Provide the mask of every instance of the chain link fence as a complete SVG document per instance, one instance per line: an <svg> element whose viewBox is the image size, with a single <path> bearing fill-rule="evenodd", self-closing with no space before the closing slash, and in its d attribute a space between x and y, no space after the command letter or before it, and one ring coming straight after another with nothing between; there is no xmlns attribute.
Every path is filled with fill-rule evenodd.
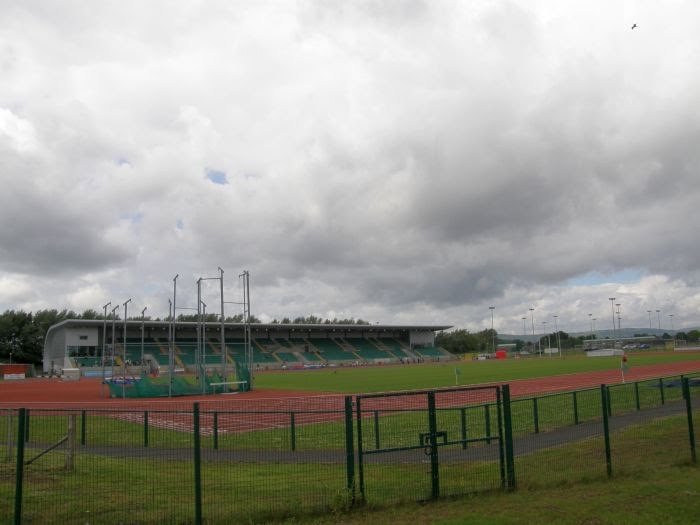
<svg viewBox="0 0 700 525"><path fill-rule="evenodd" d="M350 396L329 396L244 402L232 399L189 403L145 403L127 408L86 407L82 408L0 408L0 523L183 524L248 522L318 512L339 512L364 503L382 505L488 491L545 487L569 484L696 461L694 422L700 406L700 377L680 376L546 395L511 399L509 385Z"/></svg>

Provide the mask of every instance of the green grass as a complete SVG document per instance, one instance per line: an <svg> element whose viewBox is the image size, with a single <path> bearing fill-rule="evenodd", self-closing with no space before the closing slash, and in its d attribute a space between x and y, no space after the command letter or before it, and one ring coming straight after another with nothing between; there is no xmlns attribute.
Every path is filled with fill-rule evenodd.
<svg viewBox="0 0 700 525"><path fill-rule="evenodd" d="M700 511L700 468L690 465L685 418L679 415L612 433L614 480L607 481L601 437L518 457L515 464L519 490L512 494L500 493L497 462L474 462L441 466L442 494L479 493L478 497L471 496L419 506L412 502L429 496L430 478L425 464L383 464L365 465L367 505L348 514L344 464L246 464L222 461L204 461L202 467L203 514L207 523L348 523L428 523L447 525L462 523L693 523ZM79 452L73 472L63 470L64 452L52 452L25 471L24 523L192 523L193 512L193 461L185 454L166 460L147 458L113 458ZM11 463L0 463L0 509L4 520L10 521L14 487Z"/></svg>
<svg viewBox="0 0 700 525"><path fill-rule="evenodd" d="M620 357L606 357L592 358L575 356L562 358L538 358L440 363L415 366L343 367L303 371L258 373L255 377L255 388L347 393L362 393L437 388L455 386L455 367L459 370L459 385L469 385L495 383L573 373L620 369ZM630 367L700 360L698 354L667 353L651 355L637 354L630 357Z"/></svg>

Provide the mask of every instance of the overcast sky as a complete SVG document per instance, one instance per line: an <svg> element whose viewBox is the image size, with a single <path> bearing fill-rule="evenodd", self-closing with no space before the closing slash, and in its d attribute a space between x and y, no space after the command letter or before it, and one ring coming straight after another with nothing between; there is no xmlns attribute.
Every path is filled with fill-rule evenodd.
<svg viewBox="0 0 700 525"><path fill-rule="evenodd" d="M372 322L449 324L474 331L491 326L489 306L495 306L494 326L501 332L520 333L532 307L537 331L557 325L567 331L588 330L591 312L599 328L612 328L610 296L621 304L622 327L652 324L680 328L700 322L700 46L698 1L350 1L0 1L0 309L95 308L132 298L128 314L166 315L174 275L178 272L178 304L196 307L196 278L218 276L217 266L225 270L226 301L241 301L238 274L250 270L252 313L266 321L286 316L359 317ZM203 298L211 312L219 299L215 281L206 281ZM241 309L228 304L228 316Z"/></svg>

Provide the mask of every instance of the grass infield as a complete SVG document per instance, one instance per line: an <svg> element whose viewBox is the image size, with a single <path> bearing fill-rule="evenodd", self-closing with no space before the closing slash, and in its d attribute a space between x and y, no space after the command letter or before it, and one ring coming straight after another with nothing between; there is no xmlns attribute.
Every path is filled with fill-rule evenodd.
<svg viewBox="0 0 700 525"><path fill-rule="evenodd" d="M256 388L345 393L364 393L448 387L458 385L470 385L502 382L576 373L620 369L620 357L606 357L590 358L583 356L555 357L478 361L464 361L429 364L364 367L342 367L310 370L258 373L255 379ZM695 353L669 353L659 354L630 354L628 363L629 367L700 360L700 355ZM455 379L455 368L459 373Z"/></svg>

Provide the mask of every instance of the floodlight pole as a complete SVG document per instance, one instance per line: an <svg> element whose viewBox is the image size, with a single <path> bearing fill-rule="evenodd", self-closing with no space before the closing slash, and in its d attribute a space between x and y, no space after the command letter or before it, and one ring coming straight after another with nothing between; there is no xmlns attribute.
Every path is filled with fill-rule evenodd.
<svg viewBox="0 0 700 525"><path fill-rule="evenodd" d="M621 315L620 308L621 304L620 303L616 303L617 309L618 328L618 332L620 335L620 337L622 337L621 326Z"/></svg>
<svg viewBox="0 0 700 525"><path fill-rule="evenodd" d="M492 338L493 352L495 355L496 349L495 335L494 328L494 314L495 306L490 306L489 309L491 312L491 324Z"/></svg>
<svg viewBox="0 0 700 525"><path fill-rule="evenodd" d="M669 316L671 324L671 330L672 332L675 331L673 318L674 316L674 314L669 314ZM674 336L674 341L675 339L675 334Z"/></svg>
<svg viewBox="0 0 700 525"><path fill-rule="evenodd" d="M536 341L535 337L534 320L534 308L529 308L531 315L532 332L533 338L533 343L534 345ZM541 356L541 346L542 345L538 344L538 348L540 352L540 358Z"/></svg>
<svg viewBox="0 0 700 525"><path fill-rule="evenodd" d="M144 354L145 332L145 313L148 307L144 307L141 313L142 313L141 340L141 373L143 378L145 373L144 362Z"/></svg>
<svg viewBox="0 0 700 525"><path fill-rule="evenodd" d="M658 327L659 331L661 330L660 315L660 310L658 309L656 310L658 321Z"/></svg>
<svg viewBox="0 0 700 525"><path fill-rule="evenodd" d="M612 319L613 327L613 350L615 347L616 332L615 325L615 318L614 305L615 297L610 297L609 299L611 302Z"/></svg>
<svg viewBox="0 0 700 525"><path fill-rule="evenodd" d="M593 334L593 326L592 317L592 313L590 313L588 314L589 318L591 333L592 336Z"/></svg>
<svg viewBox="0 0 700 525"><path fill-rule="evenodd" d="M560 334L558 328L558 315L553 315L553 316L555 320L555 333L556 331L558 349L560 359L562 356L562 352L560 340Z"/></svg>
<svg viewBox="0 0 700 525"><path fill-rule="evenodd" d="M547 323L546 321L542 321L543 329L542 335L542 339L544 339L545 335L548 335L547 336L547 342L549 348L549 338L548 334L546 334L546 325ZM548 355L551 357L551 354ZM541 357L541 352L540 355ZM541 351L541 348L540 349Z"/></svg>
<svg viewBox="0 0 700 525"><path fill-rule="evenodd" d="M100 393L101 397L104 397L104 393L105 375L106 371L105 362L106 338L106 330L107 312L107 308L111 305L111 301L103 306L104 313L103 318L103 329L102 362L102 379Z"/></svg>

